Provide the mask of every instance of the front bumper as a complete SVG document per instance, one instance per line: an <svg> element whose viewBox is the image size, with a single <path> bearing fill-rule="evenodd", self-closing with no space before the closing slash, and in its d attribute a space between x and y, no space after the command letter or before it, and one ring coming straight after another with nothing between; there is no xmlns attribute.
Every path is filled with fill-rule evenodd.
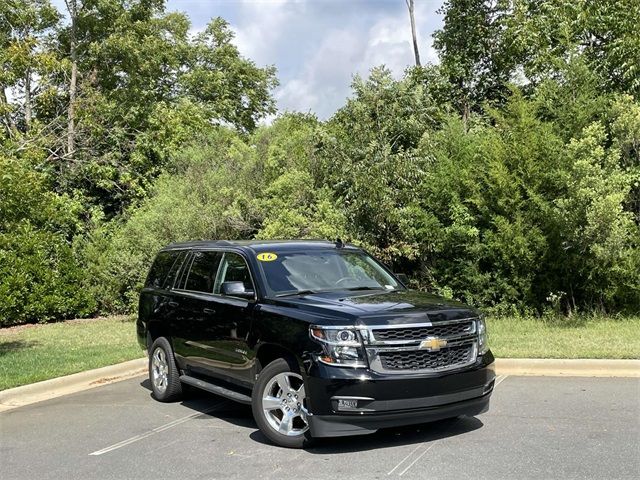
<svg viewBox="0 0 640 480"><path fill-rule="evenodd" d="M395 375L382 375L368 370L333 367L315 362L308 370L305 384L307 389L307 408L311 414L308 419L312 437L322 437L352 435L372 433L381 428L424 423L462 415L473 416L487 411L495 379L493 355L489 352L477 360L473 366L458 370L426 375L399 374Z"/></svg>

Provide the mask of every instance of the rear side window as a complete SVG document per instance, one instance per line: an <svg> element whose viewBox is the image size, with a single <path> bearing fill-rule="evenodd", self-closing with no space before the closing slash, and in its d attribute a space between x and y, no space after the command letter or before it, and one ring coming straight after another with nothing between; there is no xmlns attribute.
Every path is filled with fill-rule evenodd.
<svg viewBox="0 0 640 480"><path fill-rule="evenodd" d="M185 290L209 293L213 293L215 279L221 256L219 252L206 251L202 252L194 252L193 257L193 261L186 281Z"/></svg>
<svg viewBox="0 0 640 480"><path fill-rule="evenodd" d="M145 287L150 288L163 288L166 279L175 262L177 256L177 252L167 251L159 252L150 270L145 283Z"/></svg>

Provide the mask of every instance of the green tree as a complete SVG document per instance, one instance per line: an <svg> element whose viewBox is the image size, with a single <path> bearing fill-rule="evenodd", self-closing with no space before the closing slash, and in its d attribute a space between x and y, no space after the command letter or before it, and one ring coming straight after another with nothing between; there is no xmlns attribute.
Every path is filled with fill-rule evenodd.
<svg viewBox="0 0 640 480"><path fill-rule="evenodd" d="M444 17L444 26L434 33L434 46L439 54L442 72L449 81L448 98L466 122L472 111L477 111L484 101L502 101L507 94L506 85L512 78L518 63L517 43L508 37L509 32L505 28L511 9L511 2L507 0L446 0L439 11Z"/></svg>
<svg viewBox="0 0 640 480"><path fill-rule="evenodd" d="M423 85L412 80L420 78L412 76L396 82L387 69L374 69L367 80L356 77L353 84L354 96L324 125L319 134L319 156L324 173L324 180L344 206L352 238L369 246L389 260L403 256L412 258L417 248L415 242L405 235L406 226L412 224L415 211L412 206L418 199L416 188L424 176L427 165L423 158L415 156L413 152L426 129L437 124L441 116L441 112Z"/></svg>
<svg viewBox="0 0 640 480"><path fill-rule="evenodd" d="M50 92L51 86L47 83L51 73L60 67L55 55L48 46L50 36L60 21L60 15L48 0L9 0L0 5L0 87L0 116L3 120L5 138L17 134L16 129L24 132L30 130L34 114L34 107L40 98L45 98ZM13 89L13 95L18 102L15 109L9 104L6 92L9 88Z"/></svg>
<svg viewBox="0 0 640 480"><path fill-rule="evenodd" d="M222 19L214 19L202 33L194 38L189 37L190 22L183 13L163 13L164 3L158 0L138 0L132 3L121 0L87 0L77 3L71 23L59 32L59 50L69 53L70 70L77 70L77 91L67 84L67 76L59 77L60 102L69 104L67 127L68 145L73 144L73 155L66 161L58 162L61 189L78 189L85 193L91 203L101 205L110 218L133 202L143 199L151 184L167 163L173 147L180 144L185 135L191 137L214 124L231 125L245 132L253 129L260 118L275 111L270 91L276 83L273 67L259 68L252 62L242 57L232 43L233 35L228 25ZM159 137L156 128L160 122L166 142L154 143L149 139Z"/></svg>

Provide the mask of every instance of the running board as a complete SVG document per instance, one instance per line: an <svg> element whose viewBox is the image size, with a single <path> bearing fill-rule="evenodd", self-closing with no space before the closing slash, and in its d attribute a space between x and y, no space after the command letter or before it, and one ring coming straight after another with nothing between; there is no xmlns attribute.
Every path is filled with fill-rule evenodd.
<svg viewBox="0 0 640 480"><path fill-rule="evenodd" d="M247 395L207 382L197 378L186 375L181 375L179 378L181 382L201 389L220 396L245 404L251 404L251 397Z"/></svg>

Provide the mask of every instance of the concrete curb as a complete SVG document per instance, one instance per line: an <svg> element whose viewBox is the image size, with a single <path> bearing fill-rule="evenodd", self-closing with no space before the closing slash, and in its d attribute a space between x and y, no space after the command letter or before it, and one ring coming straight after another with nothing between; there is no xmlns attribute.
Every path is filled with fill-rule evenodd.
<svg viewBox="0 0 640 480"><path fill-rule="evenodd" d="M543 376L567 376L590 377L640 377L640 360L616 360L594 359L505 359L496 359L495 367L498 375Z"/></svg>
<svg viewBox="0 0 640 480"><path fill-rule="evenodd" d="M147 372L147 358L141 358L114 365L86 371L1 391L0 392L0 412L14 408L101 386L148 373Z"/></svg>
<svg viewBox="0 0 640 480"><path fill-rule="evenodd" d="M11 389L0 391L0 412L100 386L147 374L147 358L141 358L114 365L69 375ZM536 376L571 376L594 377L629 377L640 378L640 360L559 359L502 359L496 359L496 374L501 375Z"/></svg>

